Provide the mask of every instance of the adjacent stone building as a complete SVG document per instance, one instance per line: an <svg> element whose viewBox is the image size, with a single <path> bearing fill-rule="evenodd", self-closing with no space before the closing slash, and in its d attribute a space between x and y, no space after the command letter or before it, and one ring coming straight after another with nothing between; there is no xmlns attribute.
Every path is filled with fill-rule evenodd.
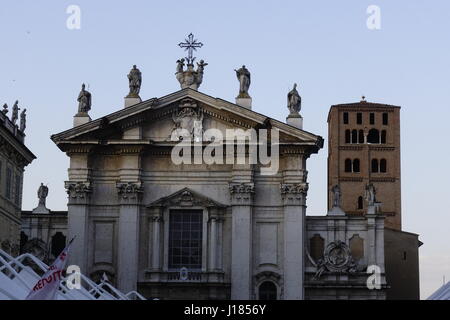
<svg viewBox="0 0 450 320"><path fill-rule="evenodd" d="M359 216L367 213L366 192L365 186L370 183L376 187L376 200L380 205L380 212L386 217L385 224L385 241L384 245L386 277L388 285L387 294L387 299L419 299L419 271L418 248L422 244L418 239L418 235L402 231L401 190L400 121L400 107L391 105L368 102L364 98L358 103L339 104L331 106L328 117L328 205L330 209L333 205L332 186L340 185L342 200L342 209L350 216Z"/></svg>
<svg viewBox="0 0 450 320"><path fill-rule="evenodd" d="M19 109L17 101L11 111L11 117L8 117L8 108L6 103L0 113L0 245L3 250L14 255L19 253L21 218L20 219L22 200L22 195L24 168L36 158L32 152L24 145L25 135L25 112L23 111L21 115L20 124L16 124L19 118Z"/></svg>

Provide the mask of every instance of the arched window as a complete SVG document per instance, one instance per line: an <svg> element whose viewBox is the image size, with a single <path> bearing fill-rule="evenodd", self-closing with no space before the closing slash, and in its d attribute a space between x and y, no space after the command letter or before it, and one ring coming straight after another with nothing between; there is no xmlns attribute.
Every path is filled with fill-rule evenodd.
<svg viewBox="0 0 450 320"><path fill-rule="evenodd" d="M371 129L368 134L367 141L368 143L379 144L380 142L380 137L379 130L375 129Z"/></svg>
<svg viewBox="0 0 450 320"><path fill-rule="evenodd" d="M354 159L353 162L353 172L358 173L360 172L360 160L358 159Z"/></svg>
<svg viewBox="0 0 450 320"><path fill-rule="evenodd" d="M359 130L358 139L359 140L358 143L363 144L364 142L364 132L363 130Z"/></svg>
<svg viewBox="0 0 450 320"><path fill-rule="evenodd" d="M378 160L376 159L372 159L371 164L371 172L376 173L380 172L379 171Z"/></svg>
<svg viewBox="0 0 450 320"><path fill-rule="evenodd" d="M382 144L386 144L386 130L382 130L381 133L381 142Z"/></svg>
<svg viewBox="0 0 450 320"><path fill-rule="evenodd" d="M275 284L271 281L264 281L259 287L259 300L277 300L277 288Z"/></svg>
<svg viewBox="0 0 450 320"><path fill-rule="evenodd" d="M57 232L52 238L51 243L51 252L54 257L56 257L62 252L65 247L66 243L66 238L61 232Z"/></svg>
<svg viewBox="0 0 450 320"><path fill-rule="evenodd" d="M351 143L356 144L358 141L358 135L357 130L352 130L352 139Z"/></svg>
<svg viewBox="0 0 450 320"><path fill-rule="evenodd" d="M358 202L357 206L358 210L362 210L363 208L363 197L361 196L358 197Z"/></svg>
<svg viewBox="0 0 450 320"><path fill-rule="evenodd" d="M345 172L352 172L352 161L350 159L346 159L345 162Z"/></svg>
<svg viewBox="0 0 450 320"><path fill-rule="evenodd" d="M346 130L345 133L345 143L351 143L351 137L350 130Z"/></svg>
<svg viewBox="0 0 450 320"><path fill-rule="evenodd" d="M380 162L380 172L382 173L386 173L387 171L387 163L386 159L381 159Z"/></svg>
<svg viewBox="0 0 450 320"><path fill-rule="evenodd" d="M311 238L310 239L310 253L312 258L317 261L323 257L324 249L324 239L319 235L321 234L316 234Z"/></svg>

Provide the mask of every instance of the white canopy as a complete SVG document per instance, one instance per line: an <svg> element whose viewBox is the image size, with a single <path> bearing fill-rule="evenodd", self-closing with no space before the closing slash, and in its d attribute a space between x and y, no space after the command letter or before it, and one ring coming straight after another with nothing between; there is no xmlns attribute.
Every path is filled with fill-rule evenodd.
<svg viewBox="0 0 450 320"><path fill-rule="evenodd" d="M48 268L46 264L31 254L23 254L15 258L0 249L0 300L20 300L25 298L39 279L41 277L30 267L30 263L34 265L44 273ZM95 283L87 277L81 274L81 289L69 289L66 284L67 278L62 278L57 295L57 300L129 300L134 299L145 300L144 297L135 291L124 294L114 287L104 278L100 284Z"/></svg>

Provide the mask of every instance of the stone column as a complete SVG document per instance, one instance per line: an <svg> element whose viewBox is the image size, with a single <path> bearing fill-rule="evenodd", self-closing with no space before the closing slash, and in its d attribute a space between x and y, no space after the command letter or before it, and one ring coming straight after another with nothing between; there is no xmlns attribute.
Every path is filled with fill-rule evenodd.
<svg viewBox="0 0 450 320"><path fill-rule="evenodd" d="M307 183L300 183L294 184L281 184L281 193L284 209L284 252L283 256L284 282L284 299L291 300L299 300L304 298L304 242L305 228L306 196L308 188Z"/></svg>
<svg viewBox="0 0 450 320"><path fill-rule="evenodd" d="M230 185L232 209L232 250L231 273L231 299L239 300L252 299L252 208L254 189L254 183L235 183Z"/></svg>
<svg viewBox="0 0 450 320"><path fill-rule="evenodd" d="M92 190L90 182L86 181L82 182L66 181L65 185L68 195L68 240L76 237L72 245L69 257L69 263L79 266L83 274L89 274L88 266L89 238L89 209L90 195Z"/></svg>
<svg viewBox="0 0 450 320"><path fill-rule="evenodd" d="M137 289L138 273L139 241L139 223L140 201L142 190L141 182L118 182L116 186L118 190L120 205L120 214L118 230L118 264L117 277L118 288L125 293Z"/></svg>
<svg viewBox="0 0 450 320"><path fill-rule="evenodd" d="M161 269L161 259L160 261L161 253L160 245L161 243L161 224L163 221L162 212L163 208L158 208L158 213L154 215L153 215L152 219L153 223L153 227L152 246L151 245L152 251L152 262L151 267L153 271L157 271Z"/></svg>
<svg viewBox="0 0 450 320"><path fill-rule="evenodd" d="M218 221L217 223L218 217L216 211L216 209L212 208L210 208L210 215L209 219L210 225L210 236L209 257L209 270L214 272L217 268L217 260L218 240L218 228L217 230Z"/></svg>

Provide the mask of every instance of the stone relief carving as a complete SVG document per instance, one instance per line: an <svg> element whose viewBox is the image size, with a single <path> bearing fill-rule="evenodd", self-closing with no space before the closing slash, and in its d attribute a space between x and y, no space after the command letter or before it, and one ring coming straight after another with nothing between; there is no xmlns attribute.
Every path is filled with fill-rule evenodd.
<svg viewBox="0 0 450 320"><path fill-rule="evenodd" d="M204 196L197 194L188 188L184 188L176 193L158 200L149 205L149 207L156 207L160 206L167 207L175 206L182 207L191 207L195 206L204 207L211 207L222 208L226 207L226 206Z"/></svg>
<svg viewBox="0 0 450 320"><path fill-rule="evenodd" d="M118 182L117 181L116 186L118 190L118 194L124 199L136 199L139 194L143 192L143 188L140 182L139 183L133 182Z"/></svg>
<svg viewBox="0 0 450 320"><path fill-rule="evenodd" d="M197 110L197 105L195 101L191 99L184 99L180 103L178 110L172 114L172 119L174 123L174 128L172 129L171 138L170 136L171 141L178 141L188 139L198 142L202 141L203 131L203 113L201 110Z"/></svg>
<svg viewBox="0 0 450 320"><path fill-rule="evenodd" d="M65 187L70 198L75 198L82 199L86 198L87 194L91 193L92 192L92 188L90 182L76 182L66 181L65 183Z"/></svg>
<svg viewBox="0 0 450 320"><path fill-rule="evenodd" d="M316 267L316 273L312 279L317 280L326 272L342 273L346 273L351 274L357 272L357 265L351 254L349 247L343 242L339 240L337 240L328 244L324 252L323 258L318 259L318 261L314 263Z"/></svg>

